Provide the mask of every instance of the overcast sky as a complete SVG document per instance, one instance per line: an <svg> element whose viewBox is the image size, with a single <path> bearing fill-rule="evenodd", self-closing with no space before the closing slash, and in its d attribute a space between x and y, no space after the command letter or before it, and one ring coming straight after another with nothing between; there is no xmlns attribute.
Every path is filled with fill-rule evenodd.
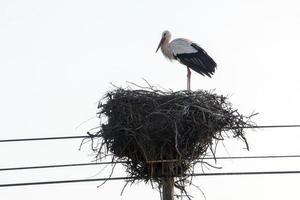
<svg viewBox="0 0 300 200"><path fill-rule="evenodd" d="M162 33L166 29L172 33L173 38L180 37L187 38L199 44L214 58L218 65L215 75L210 79L192 72L192 89L215 89L218 94L228 95L234 107L246 115L255 111L261 113L253 119L258 125L291 124L300 123L299 113L300 91L299 71L300 33L300 3L296 0L252 0L246 1L230 0L192 1L158 0L96 1L54 0L50 1L28 0L0 0L0 112L1 130L0 139L76 135L83 135L90 128L97 126L97 102L106 91L112 88L110 83L125 86L127 81L144 84L143 77L152 84L175 90L186 89L186 68L175 62L171 63L163 57L161 53L154 54ZM299 200L298 186L300 175L265 175L263 176L220 176L195 178L194 183L200 186L208 200L229 199L271 199L275 200L284 199ZM120 194L124 181L112 181L97 189L98 182L4 188L0 188L0 197L5 200L26 199L71 199L75 200L88 199L139 199L152 200L160 198L158 193L142 183L128 187L121 198ZM9 167L87 162L93 161L89 145L83 146L83 150L78 151L81 140L69 140L67 141L55 141L8 143L0 143L0 168ZM248 129L247 136L250 146L250 152L246 151L242 142L230 138L225 142L226 150L220 144L219 155L269 155L300 154L299 129L267 129L254 131ZM101 166L87 167L0 172L0 184L23 182L105 177L109 172L109 167L100 174ZM291 170L300 170L300 159L277 159L275 160L240 160L220 161L216 164L224 169L206 172ZM192 187L190 193L197 199L204 199L199 191ZM124 175L122 168L117 168L116 175ZM78 125L89 119L84 125Z"/></svg>

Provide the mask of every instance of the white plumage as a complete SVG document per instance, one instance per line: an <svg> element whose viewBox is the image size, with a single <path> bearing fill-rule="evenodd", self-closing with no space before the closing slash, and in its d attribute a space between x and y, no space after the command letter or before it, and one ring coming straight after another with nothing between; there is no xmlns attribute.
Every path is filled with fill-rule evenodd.
<svg viewBox="0 0 300 200"><path fill-rule="evenodd" d="M174 55L188 53L195 53L198 51L190 45L193 43L189 40L181 38L177 38L179 39L174 39L169 45L171 49L172 50Z"/></svg>
<svg viewBox="0 0 300 200"><path fill-rule="evenodd" d="M188 80L187 81L187 89L190 90L190 82L191 72L189 68L204 76L212 77L211 76L215 72L216 64L212 58L198 45L190 40L181 38L175 39L171 42L170 41L171 37L171 33L168 31L164 31L156 52L161 48L161 50L164 56L171 60L177 59L181 63L187 66L188 73L187 76Z"/></svg>

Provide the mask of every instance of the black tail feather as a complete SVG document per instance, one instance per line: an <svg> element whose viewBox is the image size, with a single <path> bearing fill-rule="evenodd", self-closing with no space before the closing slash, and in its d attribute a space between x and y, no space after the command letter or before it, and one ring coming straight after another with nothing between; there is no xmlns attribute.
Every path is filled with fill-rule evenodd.
<svg viewBox="0 0 300 200"><path fill-rule="evenodd" d="M214 73L217 65L213 59L200 47L196 44L194 42L191 46L195 48L198 51L194 53L178 54L175 57L183 64L200 74L204 76L207 75L205 76L211 77Z"/></svg>

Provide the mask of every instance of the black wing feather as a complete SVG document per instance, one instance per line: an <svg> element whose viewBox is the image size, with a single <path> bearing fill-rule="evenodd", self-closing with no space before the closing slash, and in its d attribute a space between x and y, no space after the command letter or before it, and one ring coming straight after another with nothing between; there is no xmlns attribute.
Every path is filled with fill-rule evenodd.
<svg viewBox="0 0 300 200"><path fill-rule="evenodd" d="M215 69L217 65L213 59L207 54L205 50L198 46L197 44L193 43L190 45L198 51L194 53L179 54L175 55L174 55L177 60L188 67L200 74L204 76L207 75L205 76L211 77L215 71Z"/></svg>

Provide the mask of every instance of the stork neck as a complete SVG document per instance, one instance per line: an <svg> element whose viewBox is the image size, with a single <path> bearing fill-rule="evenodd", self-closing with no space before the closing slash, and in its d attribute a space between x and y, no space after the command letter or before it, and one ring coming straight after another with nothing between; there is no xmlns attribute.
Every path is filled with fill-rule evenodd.
<svg viewBox="0 0 300 200"><path fill-rule="evenodd" d="M170 39L169 38L165 38L167 39L162 43L161 48L161 52L162 50L163 55L169 59L174 59L173 53L170 47L169 43Z"/></svg>

